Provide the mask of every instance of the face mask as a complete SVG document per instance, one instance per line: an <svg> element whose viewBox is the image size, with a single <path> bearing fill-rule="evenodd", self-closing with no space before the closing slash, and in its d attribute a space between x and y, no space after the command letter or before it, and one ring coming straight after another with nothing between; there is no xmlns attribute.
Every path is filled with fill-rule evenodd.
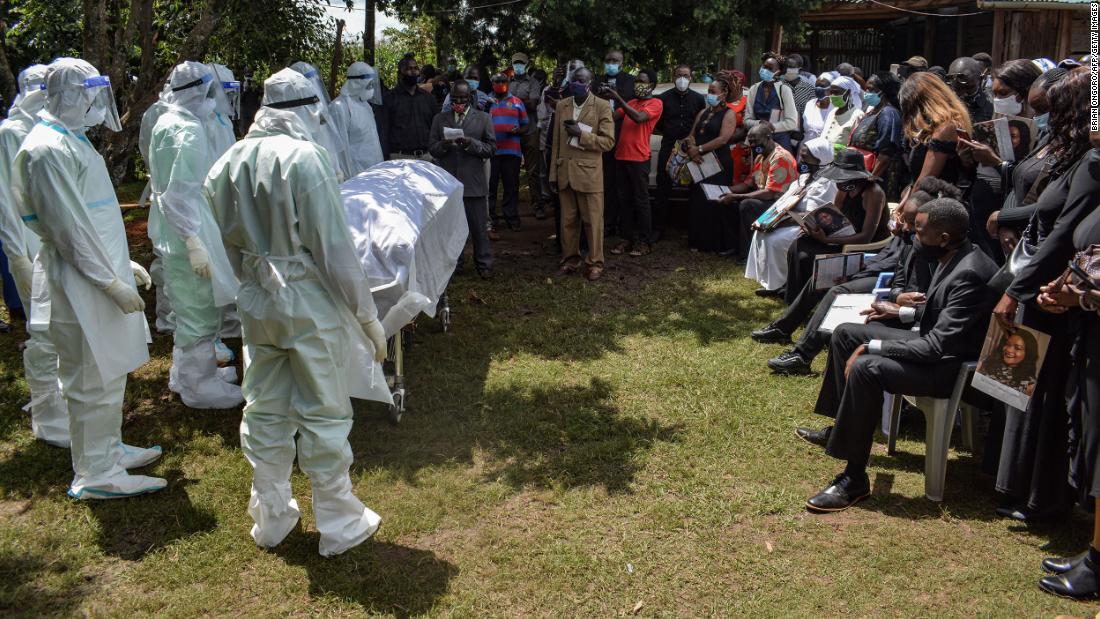
<svg viewBox="0 0 1100 619"><path fill-rule="evenodd" d="M845 106L846 104L845 98L842 96L831 95L829 98L831 104L835 107L840 108Z"/></svg>
<svg viewBox="0 0 1100 619"><path fill-rule="evenodd" d="M1013 96L1009 97L999 98L993 98L993 106L994 112L1007 115L1018 115L1022 109L1022 102Z"/></svg>
<svg viewBox="0 0 1100 619"><path fill-rule="evenodd" d="M525 75L526 71L526 65L521 63L516 63L512 65L514 71L517 76L521 76Z"/></svg>
<svg viewBox="0 0 1100 619"><path fill-rule="evenodd" d="M763 82L770 82L774 81L775 73L772 71L762 66L759 70L759 76Z"/></svg>
<svg viewBox="0 0 1100 619"><path fill-rule="evenodd" d="M480 81L472 79L466 79L466 81L470 87L471 91L479 89L480 85Z"/></svg>
<svg viewBox="0 0 1100 619"><path fill-rule="evenodd" d="M817 100L821 100L827 98L827 89L824 87L815 87L815 96Z"/></svg>
<svg viewBox="0 0 1100 619"><path fill-rule="evenodd" d="M103 123L106 118L106 109L100 106L94 106L88 110L85 116L84 125L86 127L94 127Z"/></svg>
<svg viewBox="0 0 1100 619"><path fill-rule="evenodd" d="M706 97L706 102L709 107L713 107L718 105L720 101L719 96L714 94L707 94Z"/></svg>
<svg viewBox="0 0 1100 619"><path fill-rule="evenodd" d="M675 80L675 86L677 90L681 92L685 92L688 88L690 84L689 78L685 77L680 77Z"/></svg>
<svg viewBox="0 0 1100 619"><path fill-rule="evenodd" d="M570 91L575 99L583 101L588 96L590 89L590 84L575 81L570 84Z"/></svg>
<svg viewBox="0 0 1100 619"><path fill-rule="evenodd" d="M509 91L509 85L506 83L502 83L494 82L492 86L494 93L498 95L506 95Z"/></svg>
<svg viewBox="0 0 1100 619"><path fill-rule="evenodd" d="M654 85L649 83L635 83L634 95L639 99L649 98L654 89Z"/></svg>
<svg viewBox="0 0 1100 619"><path fill-rule="evenodd" d="M1050 114L1049 112L1036 116L1033 119L1038 130L1042 131L1046 130L1048 125Z"/></svg>
<svg viewBox="0 0 1100 619"><path fill-rule="evenodd" d="M416 86L418 80L418 76L402 74L401 77L401 83L406 87Z"/></svg>
<svg viewBox="0 0 1100 619"><path fill-rule="evenodd" d="M360 96L364 100L371 100L374 95L374 86L369 86L363 90Z"/></svg>
<svg viewBox="0 0 1100 619"><path fill-rule="evenodd" d="M913 251L920 257L928 261L937 261L946 251L944 247L938 245L934 246L924 245L915 235L912 241L913 247Z"/></svg>
<svg viewBox="0 0 1100 619"><path fill-rule="evenodd" d="M763 155L765 150L764 146L762 145L756 145L752 146L752 152L756 155Z"/></svg>
<svg viewBox="0 0 1100 619"><path fill-rule="evenodd" d="M872 92L868 92L863 95L863 99L866 105L872 107L876 107L880 104L881 100L881 95L878 93Z"/></svg>
<svg viewBox="0 0 1100 619"><path fill-rule="evenodd" d="M456 102L452 102L452 109L455 113L460 115L465 113L468 104L464 102L460 103Z"/></svg>
<svg viewBox="0 0 1100 619"><path fill-rule="evenodd" d="M786 75L787 79L792 81L800 77L800 70L797 68L788 68L786 71Z"/></svg>
<svg viewBox="0 0 1100 619"><path fill-rule="evenodd" d="M615 76L619 73L620 69L620 65L617 63L605 63L605 70L608 76Z"/></svg>

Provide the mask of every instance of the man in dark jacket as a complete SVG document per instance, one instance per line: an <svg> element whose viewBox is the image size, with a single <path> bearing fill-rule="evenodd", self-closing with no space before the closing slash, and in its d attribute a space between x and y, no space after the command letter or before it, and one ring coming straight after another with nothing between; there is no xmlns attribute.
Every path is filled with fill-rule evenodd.
<svg viewBox="0 0 1100 619"><path fill-rule="evenodd" d="M690 133L696 117L706 106L705 96L691 89L692 71L688 65L678 65L673 72L673 87L658 95L663 105L663 112L655 130L662 136L657 165L657 188L654 205L653 218L654 238L658 240L663 236L668 214L668 202L673 182L665 170L674 145L679 140L686 138Z"/></svg>
<svg viewBox="0 0 1100 619"><path fill-rule="evenodd" d="M465 213L474 249L474 261L478 274L485 279L491 277L492 256L489 242L487 226L488 210L487 206L488 184L485 162L494 155L496 148L495 133L490 115L474 108L473 98L469 84L460 80L452 86L450 108L436 115L430 125L429 150L437 165L448 171L463 183Z"/></svg>
<svg viewBox="0 0 1100 619"><path fill-rule="evenodd" d="M624 71L624 57L621 51L613 50L608 52L605 58L605 74L599 78L599 88L594 87L592 92L601 98L608 100L611 106L612 115L615 120L615 138L617 143L622 123L621 117L615 114L615 103L604 89L613 89L624 99L628 101L634 98L635 77ZM619 199L614 188L618 187L614 149L603 154L603 170L604 186L607 190L604 196L604 217L605 237L618 232Z"/></svg>
<svg viewBox="0 0 1100 619"><path fill-rule="evenodd" d="M938 265L921 307L913 317L919 329L893 328L874 323L840 326L833 334L827 368L815 412L836 419L834 428L816 432L800 428L799 435L812 442L825 444L828 455L847 461L847 467L824 490L807 501L807 508L815 512L841 511L870 495L870 485L866 470L875 429L879 422L885 393L938 397L949 397L962 362L978 358L995 298L987 284L998 269L992 260L966 240L970 220L964 205L947 197L924 204L917 214L914 253ZM871 320L899 317L899 308L892 304L876 304Z"/></svg>

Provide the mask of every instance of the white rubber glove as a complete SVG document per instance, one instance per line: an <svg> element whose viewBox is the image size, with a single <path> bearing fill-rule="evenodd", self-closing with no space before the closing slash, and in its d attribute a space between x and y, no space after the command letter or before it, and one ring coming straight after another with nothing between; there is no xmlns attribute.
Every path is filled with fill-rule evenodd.
<svg viewBox="0 0 1100 619"><path fill-rule="evenodd" d="M25 256L20 255L13 259L9 260L9 267L15 283L20 298L26 300L30 300L33 278L33 264L30 259Z"/></svg>
<svg viewBox="0 0 1100 619"><path fill-rule="evenodd" d="M385 360L387 353L387 346L386 339L382 325L376 318L369 321L361 323L361 327L364 333L375 347L375 361L379 363Z"/></svg>
<svg viewBox="0 0 1100 619"><path fill-rule="evenodd" d="M137 286L149 291L153 284L151 277L147 270L141 265L135 261L131 261L131 267Z"/></svg>
<svg viewBox="0 0 1100 619"><path fill-rule="evenodd" d="M194 273L200 277L208 279L211 278L210 260L207 252L201 240L197 237L189 237L185 240L185 244L188 250L188 256Z"/></svg>
<svg viewBox="0 0 1100 619"><path fill-rule="evenodd" d="M109 285L105 291L124 314L129 314L143 311L146 305L135 288L125 283L120 280L116 279Z"/></svg>

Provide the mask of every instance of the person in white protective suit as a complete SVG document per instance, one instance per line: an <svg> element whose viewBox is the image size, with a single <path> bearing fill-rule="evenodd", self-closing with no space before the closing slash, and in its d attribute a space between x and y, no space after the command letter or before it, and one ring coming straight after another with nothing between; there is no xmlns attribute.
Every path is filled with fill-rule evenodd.
<svg viewBox="0 0 1100 619"><path fill-rule="evenodd" d="M241 85L229 68L221 64L209 63L216 77L220 82L228 104L228 115L216 110L207 122L207 132L215 153L211 161L214 161L227 151L236 141L235 126L240 117L240 107ZM219 338L214 341L219 364L229 363L235 360L232 351L222 343L221 339L238 338L242 335L240 323L234 304L222 308L222 323L219 332Z"/></svg>
<svg viewBox="0 0 1100 619"><path fill-rule="evenodd" d="M341 162L345 155L348 145L331 119L329 112L330 99L317 67L304 61L296 61L289 67L306 77L310 84L314 93L320 99L320 112L325 121L315 137L314 141L328 150L334 167L338 182L342 183L347 178L342 168Z"/></svg>
<svg viewBox="0 0 1100 619"><path fill-rule="evenodd" d="M155 301L155 328L158 333L172 333L175 329L175 316L173 312L167 295L163 272L163 265L159 250L154 246L153 250L155 256L150 266L149 271L156 292ZM149 144L151 140L152 130L159 118L168 107L162 100L171 89L170 84L165 83L158 100L148 107L142 117L139 134L138 147L144 161L149 162ZM151 197L151 184L147 183L139 200L139 204L143 207L150 204Z"/></svg>
<svg viewBox="0 0 1100 619"><path fill-rule="evenodd" d="M168 385L189 407L204 409L229 409L244 402L240 388L226 381L218 371L215 343L221 324L222 308L235 302L238 285L225 252L213 214L202 195L202 182L216 159L212 139L213 125L202 122L216 113L228 115L229 109L220 82L209 65L188 61L175 67L168 78L169 87L160 100L167 106L155 124L150 138L148 162L153 199L149 220L149 235L162 259L167 296L175 314L173 361Z"/></svg>
<svg viewBox="0 0 1100 619"><path fill-rule="evenodd" d="M13 161L23 141L38 121L37 115L46 105L45 85L47 69L46 65L33 65L20 73L18 78L19 92L7 119L0 123L0 238L23 306L29 312L32 306L31 295L33 276L33 261L38 252L41 242L36 234L28 229L18 214L11 191L11 173ZM55 446L68 448L70 444L68 413L60 390L57 354L47 332L28 328L28 337L23 355L25 375L31 397L30 405L32 434L35 438Z"/></svg>
<svg viewBox="0 0 1100 619"><path fill-rule="evenodd" d="M255 470L248 509L255 523L250 533L258 545L269 548L279 544L298 522L300 513L291 493L290 476L297 446L298 466L310 477L320 553L326 556L342 553L373 535L382 520L353 495L349 469L353 459L348 437L352 424L349 375L379 369L386 352L385 336L351 237L328 152L313 142L323 123L321 102L305 76L286 68L266 80L263 104L247 136L215 163L203 187L221 229L226 250L240 280L238 308L242 321L246 365L243 386L246 402L241 428L242 451Z"/></svg>
<svg viewBox="0 0 1100 619"><path fill-rule="evenodd" d="M165 479L129 474L127 470L147 465L161 456L160 447L141 449L121 443L122 406L128 373L148 361L148 328L135 282L150 287L149 273L131 260L121 211L104 161L85 136L86 128L102 125L115 132L121 128L109 79L83 60L64 58L53 61L47 73L47 105L15 157L12 174L12 189L21 217L43 242L36 260L32 292L31 329L47 329L57 351L62 389L68 407L74 477L68 495L80 499L118 498L161 490L167 485Z"/></svg>
<svg viewBox="0 0 1100 619"><path fill-rule="evenodd" d="M354 62L348 69L347 78L339 96L328 106L332 121L347 147L341 160L343 175L349 179L357 175L371 166L384 160L373 110L371 104L381 105L382 101L381 92L377 85L377 73L371 66L363 62Z"/></svg>

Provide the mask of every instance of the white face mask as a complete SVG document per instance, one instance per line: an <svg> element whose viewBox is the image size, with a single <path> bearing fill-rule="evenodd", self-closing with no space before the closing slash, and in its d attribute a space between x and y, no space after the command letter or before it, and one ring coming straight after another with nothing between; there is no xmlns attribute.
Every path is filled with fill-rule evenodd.
<svg viewBox="0 0 1100 619"><path fill-rule="evenodd" d="M106 109L100 106L94 106L85 114L84 127L94 127L103 123L106 118Z"/></svg>
<svg viewBox="0 0 1100 619"><path fill-rule="evenodd" d="M212 116L216 108L216 103L213 99L207 98L200 103L197 115L201 120Z"/></svg>
<svg viewBox="0 0 1100 619"><path fill-rule="evenodd" d="M1022 109L1022 102L1013 96L1000 98L993 98L993 104L994 112L1007 115L1018 115Z"/></svg>
<svg viewBox="0 0 1100 619"><path fill-rule="evenodd" d="M688 88L690 83L690 79L686 77L680 77L675 80L675 86L677 90L681 92L685 92Z"/></svg>
<svg viewBox="0 0 1100 619"><path fill-rule="evenodd" d="M369 101L373 98L375 90L373 86L366 87L361 93L360 98L365 101Z"/></svg>
<svg viewBox="0 0 1100 619"><path fill-rule="evenodd" d="M799 77L801 71L797 68L788 68L786 71L786 75L789 80L792 80Z"/></svg>

